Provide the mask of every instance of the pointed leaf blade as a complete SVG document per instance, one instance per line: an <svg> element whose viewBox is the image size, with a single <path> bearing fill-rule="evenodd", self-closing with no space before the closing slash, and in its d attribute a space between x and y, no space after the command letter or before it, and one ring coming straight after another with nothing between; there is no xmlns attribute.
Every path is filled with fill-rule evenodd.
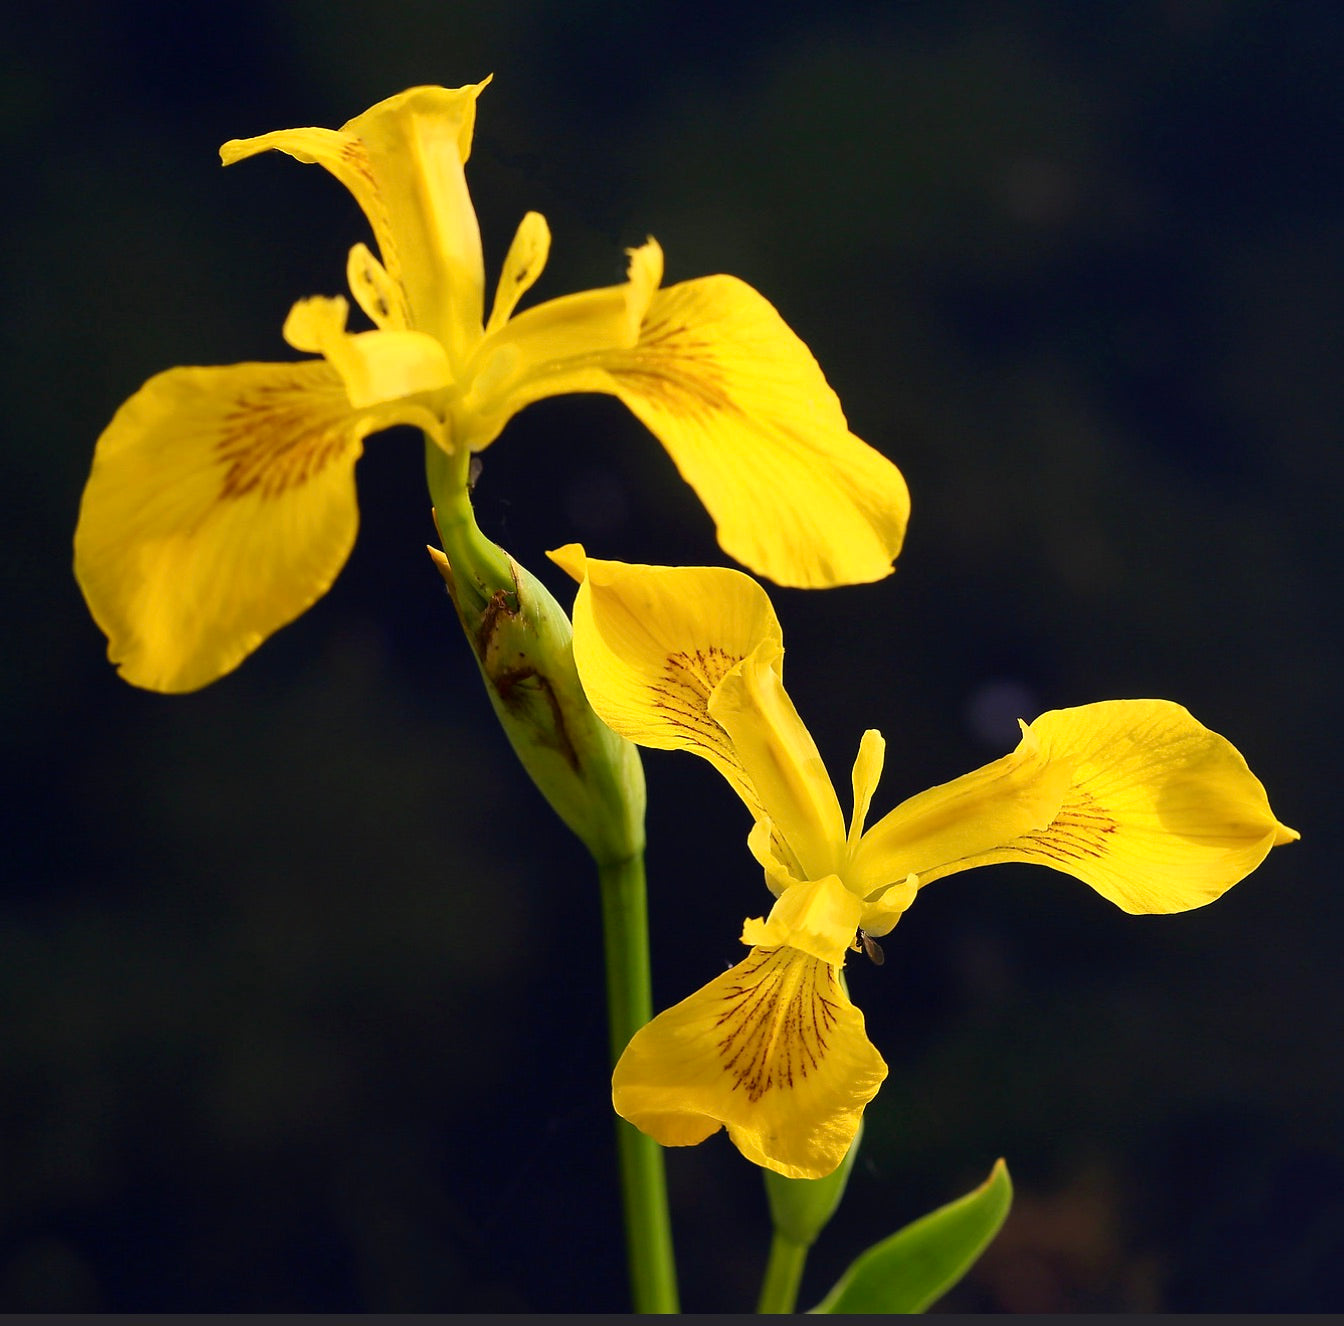
<svg viewBox="0 0 1344 1326"><path fill-rule="evenodd" d="M922 1217L859 1255L812 1312L832 1314L893 1313L923 1313L963 1277L996 1235L1007 1215L1012 1201L1012 1185L1005 1162L999 1158L985 1182L970 1193Z"/></svg>

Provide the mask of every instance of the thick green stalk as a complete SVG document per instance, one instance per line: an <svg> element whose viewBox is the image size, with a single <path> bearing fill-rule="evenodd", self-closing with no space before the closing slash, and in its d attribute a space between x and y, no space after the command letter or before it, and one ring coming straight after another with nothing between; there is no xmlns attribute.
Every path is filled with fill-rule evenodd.
<svg viewBox="0 0 1344 1326"><path fill-rule="evenodd" d="M597 865L602 899L610 1033L613 1061L652 1015L647 912L644 870L644 781L637 749L602 725L586 700L573 662L570 620L543 585L481 533L475 522L467 482L468 457L449 457L427 444L427 476L445 553L434 556L480 668L493 708L521 764L558 815L585 844ZM618 1117L616 1127L634 1310L641 1314L677 1313L678 1303L662 1151L654 1141Z"/></svg>
<svg viewBox="0 0 1344 1326"><path fill-rule="evenodd" d="M635 1309L640 1314L675 1314L679 1309L662 1148L651 1138L620 1118L616 1122L629 1261ZM652 1017L647 908L643 856L641 852L617 863L598 864L602 897L611 1056L614 1064L635 1032Z"/></svg>
<svg viewBox="0 0 1344 1326"><path fill-rule="evenodd" d="M796 1303L809 1247L794 1241L776 1229L773 1235L768 1262L760 1293L757 1310L758 1314L791 1314L796 1312Z"/></svg>

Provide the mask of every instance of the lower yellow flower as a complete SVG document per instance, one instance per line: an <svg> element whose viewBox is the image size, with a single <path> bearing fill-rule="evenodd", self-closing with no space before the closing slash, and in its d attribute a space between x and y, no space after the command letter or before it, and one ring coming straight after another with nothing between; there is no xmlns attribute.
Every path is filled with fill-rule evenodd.
<svg viewBox="0 0 1344 1326"><path fill-rule="evenodd" d="M749 958L636 1032L612 1076L616 1111L665 1145L693 1145L723 1126L748 1159L790 1177L820 1178L841 1162L887 1070L843 988L841 968L862 937L888 934L925 884L961 870L1002 861L1033 862L1070 874L1131 914L1177 912L1209 903L1258 866L1271 849L1300 836L1274 818L1263 787L1234 746L1199 723L1180 705L1164 700L1109 701L1046 713L1026 724L1016 750L972 773L909 798L869 827L866 818L883 766L884 742L878 731L865 732L852 772L853 806L848 825L814 742L782 687L782 635L765 592L750 578L728 569L647 567L595 561L573 544L550 555L580 583L574 610L574 656L585 692L602 721L636 744L698 753L722 772L754 816L748 843L776 900L768 916L743 923Z"/></svg>

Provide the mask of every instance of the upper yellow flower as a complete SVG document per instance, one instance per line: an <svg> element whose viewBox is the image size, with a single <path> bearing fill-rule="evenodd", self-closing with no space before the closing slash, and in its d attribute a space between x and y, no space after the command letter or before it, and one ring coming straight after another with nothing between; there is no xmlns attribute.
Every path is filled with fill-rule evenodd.
<svg viewBox="0 0 1344 1326"><path fill-rule="evenodd" d="M379 256L361 242L350 251L347 274L351 294L375 330L350 333L344 297L303 299L292 308L282 331L290 346L322 357L299 362L171 369L154 377L122 406L99 440L75 535L75 570L93 615L109 638L109 656L129 682L165 692L194 690L232 669L268 636L325 594L350 552L358 526L353 470L367 434L399 424L415 425L449 455L480 451L515 413L540 398L572 392L614 393L655 433L714 518L725 551L780 584L808 587L872 581L888 574L902 541L910 504L903 478L892 464L849 432L839 402L807 349L759 292L722 274L660 289L663 255L653 240L632 252L625 284L554 299L514 315L547 260L550 233L540 214L526 215L507 254L487 321L481 241L464 174L482 83L457 89L416 87L380 103L337 130L304 127L226 143L220 150L225 165L271 148L324 167L352 192L372 228Z"/></svg>
<svg viewBox="0 0 1344 1326"><path fill-rule="evenodd" d="M1071 874L1129 913L1173 913L1209 903L1256 867L1273 847L1299 837L1275 819L1262 786L1233 746L1171 701L1111 701L1045 713L1023 728L1018 748L990 765L908 799L867 829L868 810L883 766L884 742L877 730L864 733L853 769L853 808L848 825L818 752L781 682L782 634L767 595L751 578L727 569L633 566L589 559L577 544L549 555L580 582L574 609L574 655L584 689L598 716L623 737L645 746L688 750L712 762L745 802L755 821L747 841L777 899L767 918L746 920L741 937L750 956L638 1031L614 1069L612 1098L619 1113L666 1146L698 1143L722 1126L748 1159L790 1177L820 1177L838 1166L887 1070L839 976L846 955L862 937L886 935L926 883L958 871L1002 861L1034 862Z"/></svg>

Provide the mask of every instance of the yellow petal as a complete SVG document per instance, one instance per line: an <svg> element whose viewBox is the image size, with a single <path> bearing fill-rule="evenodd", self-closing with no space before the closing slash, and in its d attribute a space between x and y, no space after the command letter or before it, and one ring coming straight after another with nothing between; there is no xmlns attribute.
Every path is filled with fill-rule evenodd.
<svg viewBox="0 0 1344 1326"><path fill-rule="evenodd" d="M435 336L444 343L455 366L463 365L483 333L484 274L479 229L463 173L474 131L476 100L488 81L456 89L427 86L411 88L372 107L337 130L306 128L279 131L223 144L220 150L225 165L267 150L279 150L303 162L320 164L350 190L371 224L387 274L406 291L411 326Z"/></svg>
<svg viewBox="0 0 1344 1326"><path fill-rule="evenodd" d="M874 794L884 766L885 742L880 732L873 728L864 732L852 772L853 808L847 839L852 851L861 838Z"/></svg>
<svg viewBox="0 0 1344 1326"><path fill-rule="evenodd" d="M638 343L640 327L662 273L662 255L657 243L652 241L630 252L627 282L556 298L534 306L503 322L492 312L490 331L473 363L469 387L462 401L457 432L473 450L479 450L495 438L512 415L539 399L578 392L612 392L613 386L602 366L610 356L629 350ZM541 241L536 228L527 233L521 228L514 246L521 246L522 253L510 252L499 293L505 295L510 263L526 264L528 253Z"/></svg>
<svg viewBox="0 0 1344 1326"><path fill-rule="evenodd" d="M75 571L93 616L109 638L109 657L132 684L168 693L195 690L229 671L273 632L299 615L329 588L353 546L358 521L353 470L365 435L382 422L352 414L337 374L320 362L172 369L153 378L123 405L99 439L75 534Z"/></svg>
<svg viewBox="0 0 1344 1326"><path fill-rule="evenodd" d="M548 257L551 239L548 224L538 212L527 212L519 226L504 262L486 330L487 335L500 329L511 317L519 301L541 275Z"/></svg>
<svg viewBox="0 0 1344 1326"><path fill-rule="evenodd" d="M636 1032L613 1073L613 1104L619 1114L666 1146L695 1144L725 1125L734 1144L750 1161L792 1178L817 1178L834 1171L850 1147L865 1108L886 1075L887 1067L866 1036L862 1013L850 1003L834 968L794 949L753 949L748 958Z"/></svg>
<svg viewBox="0 0 1344 1326"><path fill-rule="evenodd" d="M805 873L783 837L762 811L757 816L748 836L748 850L763 868L765 882L776 899L789 889L807 882Z"/></svg>
<svg viewBox="0 0 1344 1326"><path fill-rule="evenodd" d="M1264 788L1233 745L1195 720L1181 705L1161 700L1110 701L1046 713L1029 726L1053 758L1074 767L1074 773L1060 809L1048 826L1026 833L960 864L958 868L1004 861L1036 862L1077 877L1128 913L1165 913L1181 911L1208 904L1257 867L1272 848L1300 837L1273 817Z"/></svg>
<svg viewBox="0 0 1344 1326"><path fill-rule="evenodd" d="M344 330L349 306L344 298L311 297L295 303L282 329L286 342L298 350L322 354L342 378L351 407L358 410L446 387L451 382L451 372L442 345L432 337L419 331L395 329L349 334Z"/></svg>
<svg viewBox="0 0 1344 1326"><path fill-rule="evenodd" d="M909 512L908 492L901 474L891 462L850 433L838 400L808 349L761 294L736 279L720 275L658 289L662 253L653 243L633 252L628 287L592 291L540 305L516 317L498 338L497 365L483 371L482 395L510 414L543 397L574 392L615 393L656 434L715 520L721 545L734 559L782 585L816 587L873 581L888 575L901 546Z"/></svg>
<svg viewBox="0 0 1344 1326"><path fill-rule="evenodd" d="M364 243L359 243L351 247L347 263L347 282L360 308L380 330L405 330L409 324L409 314L405 302L405 292L391 277Z"/></svg>
<svg viewBox="0 0 1344 1326"><path fill-rule="evenodd" d="M778 640L765 640L725 675L708 700L709 716L723 728L776 833L783 838L806 879L818 879L841 868L845 853L845 832L841 808L817 747L783 686L780 666L783 650Z"/></svg>
<svg viewBox="0 0 1344 1326"><path fill-rule="evenodd" d="M771 948L788 947L810 955L830 966L843 967L846 952L853 942L864 908L862 901L833 874L820 880L795 883L779 896L767 919L749 919L744 924L741 941L749 946Z"/></svg>
<svg viewBox="0 0 1344 1326"><path fill-rule="evenodd" d="M844 875L848 885L866 896L917 873L921 881L963 866L956 864L1035 829L1047 827L1060 808L1074 768L1064 752L1055 760L1038 735L1024 725L1022 741L1013 753L978 770L908 799L872 826L860 839Z"/></svg>
<svg viewBox="0 0 1344 1326"><path fill-rule="evenodd" d="M839 402L809 350L762 295L733 277L715 276L674 285L655 294L634 351L615 357L610 367L615 392L662 442L685 480L694 488L715 522L721 547L749 569L782 585L808 588L868 582L888 576L902 544L910 508L905 479L891 462L850 433Z"/></svg>
<svg viewBox="0 0 1344 1326"><path fill-rule="evenodd" d="M547 555L580 583L573 610L575 660L587 697L602 720L622 737L649 748L689 750L714 764L757 816L762 813L759 800L724 729L709 714L709 697L726 673L764 641L780 641L780 628L767 595L751 578L725 568L667 568L588 559L580 545L568 545Z"/></svg>
<svg viewBox="0 0 1344 1326"><path fill-rule="evenodd" d="M913 873L904 879L879 892L865 903L858 923L866 934L879 938L889 933L917 896L919 880Z"/></svg>

